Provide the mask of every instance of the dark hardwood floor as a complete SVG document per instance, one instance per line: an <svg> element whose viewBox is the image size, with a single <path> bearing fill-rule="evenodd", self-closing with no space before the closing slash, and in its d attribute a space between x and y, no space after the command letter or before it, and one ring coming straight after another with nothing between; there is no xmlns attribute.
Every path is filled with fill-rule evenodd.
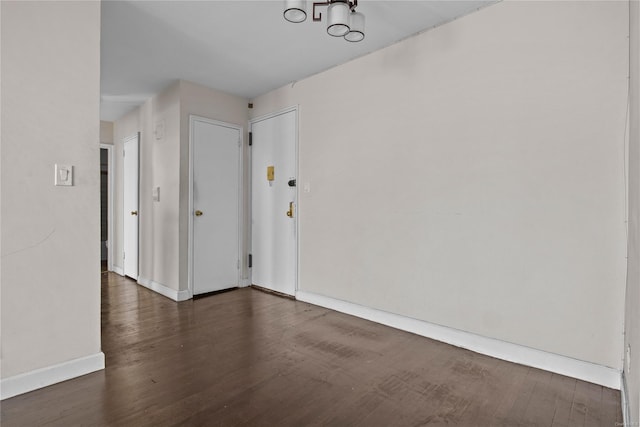
<svg viewBox="0 0 640 427"><path fill-rule="evenodd" d="M499 360L312 305L283 298L246 288L178 304L115 274L102 274L102 344L107 366L105 370L2 401L1 426L293 426L408 426L437 425L470 426L614 426L621 421L620 392L555 374Z"/></svg>

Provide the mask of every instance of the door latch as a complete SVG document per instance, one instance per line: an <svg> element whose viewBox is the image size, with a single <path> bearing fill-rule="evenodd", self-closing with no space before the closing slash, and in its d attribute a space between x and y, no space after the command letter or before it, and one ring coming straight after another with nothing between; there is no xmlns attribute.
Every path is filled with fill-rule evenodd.
<svg viewBox="0 0 640 427"><path fill-rule="evenodd" d="M295 203L291 202L289 204L289 209L286 213L289 218L293 218L294 212L294 204Z"/></svg>

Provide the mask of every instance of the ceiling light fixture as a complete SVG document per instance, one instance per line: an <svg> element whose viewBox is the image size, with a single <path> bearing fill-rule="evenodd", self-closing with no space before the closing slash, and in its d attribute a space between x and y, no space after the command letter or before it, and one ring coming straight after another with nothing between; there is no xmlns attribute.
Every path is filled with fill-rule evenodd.
<svg viewBox="0 0 640 427"><path fill-rule="evenodd" d="M330 0L323 2L313 2L313 22L322 21L322 12L316 11L316 7L328 6L327 17L327 33L332 36L339 37L344 37L346 41L354 42L358 42L364 39L365 16L355 10L358 4L358 0ZM305 0L285 0L284 18L289 22L298 23L305 21L307 16Z"/></svg>

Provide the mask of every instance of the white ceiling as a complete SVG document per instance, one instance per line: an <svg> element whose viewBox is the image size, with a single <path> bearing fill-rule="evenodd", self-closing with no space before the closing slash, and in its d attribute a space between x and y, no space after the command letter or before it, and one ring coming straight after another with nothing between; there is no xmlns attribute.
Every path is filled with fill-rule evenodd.
<svg viewBox="0 0 640 427"><path fill-rule="evenodd" d="M177 79L183 79L247 98L251 98L392 44L409 36L450 21L495 2L497 0L469 1L448 0L430 1L360 0L357 10L366 16L365 41L350 43L341 38L331 37L326 32L326 24L311 21L311 2L307 2L308 20L297 25L283 20L283 1L266 0L258 1L121 1L109 0L102 2L101 73L101 120L114 121Z"/></svg>

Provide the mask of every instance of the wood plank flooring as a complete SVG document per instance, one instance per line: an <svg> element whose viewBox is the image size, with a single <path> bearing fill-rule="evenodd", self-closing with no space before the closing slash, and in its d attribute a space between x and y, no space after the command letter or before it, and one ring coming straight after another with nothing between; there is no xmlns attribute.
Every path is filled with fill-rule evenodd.
<svg viewBox="0 0 640 427"><path fill-rule="evenodd" d="M3 427L22 426L436 426L614 426L621 423L620 392L582 381L499 360L312 305L286 299L248 288L177 303L111 273L102 275L102 344L107 366L105 370L3 401L0 421Z"/></svg>

